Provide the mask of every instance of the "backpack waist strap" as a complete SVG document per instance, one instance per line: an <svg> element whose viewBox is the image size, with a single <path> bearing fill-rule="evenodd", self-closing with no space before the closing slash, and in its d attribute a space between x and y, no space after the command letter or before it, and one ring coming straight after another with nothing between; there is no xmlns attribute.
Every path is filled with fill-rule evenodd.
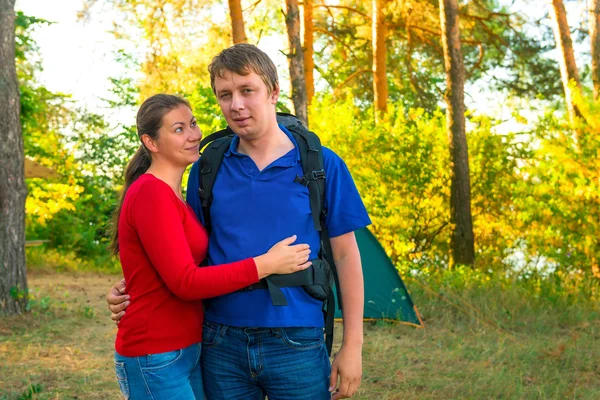
<svg viewBox="0 0 600 400"><path fill-rule="evenodd" d="M310 286L315 285L329 286L328 276L325 268L322 267L323 261L319 259L314 259L311 266L304 270L289 274L282 274L284 275L275 274L262 279L258 282L242 289L239 291L248 291L256 289L268 289L270 293L273 305L278 306L286 306L287 302L283 293L280 288L285 287Z"/></svg>

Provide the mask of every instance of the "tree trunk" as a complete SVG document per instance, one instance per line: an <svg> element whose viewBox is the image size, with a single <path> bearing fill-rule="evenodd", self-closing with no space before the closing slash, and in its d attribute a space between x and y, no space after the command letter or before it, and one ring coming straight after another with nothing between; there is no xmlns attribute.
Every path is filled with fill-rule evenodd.
<svg viewBox="0 0 600 400"><path fill-rule="evenodd" d="M304 0L304 43L303 47L304 55L304 70L306 86L307 104L310 105L314 94L314 52L313 48L314 42L313 9L313 0Z"/></svg>
<svg viewBox="0 0 600 400"><path fill-rule="evenodd" d="M581 116L573 101L573 92L569 85L570 81L574 81L577 87L580 88L580 82L574 55L572 42L565 8L562 0L552 0L552 10L551 14L554 22L554 31L557 47L560 52L559 61L561 73L567 106L570 117Z"/></svg>
<svg viewBox="0 0 600 400"><path fill-rule="evenodd" d="M600 93L600 0L589 0L590 39L591 43L591 54L592 56L591 67L593 86L593 91L594 99L598 100Z"/></svg>
<svg viewBox="0 0 600 400"><path fill-rule="evenodd" d="M247 38L245 32L244 22L242 9L241 4L241 0L229 0L230 19L231 19L232 28L233 44L242 43L247 43Z"/></svg>
<svg viewBox="0 0 600 400"><path fill-rule="evenodd" d="M447 105L447 126L449 137L451 162L452 166L451 193L451 221L453 228L451 239L452 259L452 264L474 265L474 241L470 200L470 177L465 126L464 86L465 74L461 50L458 14L458 0L440 0L440 15L447 87L445 98Z"/></svg>
<svg viewBox="0 0 600 400"><path fill-rule="evenodd" d="M373 74L374 96L374 103L376 110L385 113L387 109L388 91L388 87L386 65L387 54L385 41L386 37L386 30L384 12L384 0L373 0L372 5L372 24L373 58Z"/></svg>
<svg viewBox="0 0 600 400"><path fill-rule="evenodd" d="M290 73L290 77L292 88L292 99L294 106L296 116L306 125L308 124L307 109L307 102L306 85L304 77L304 61L303 50L300 38L300 22L298 0L286 0L286 22L290 51L288 55Z"/></svg>
<svg viewBox="0 0 600 400"><path fill-rule="evenodd" d="M18 314L24 311L27 303L27 284L25 264L25 200L27 192L24 177L24 154L20 120L20 98L15 63L15 0L0 0L0 315Z"/></svg>

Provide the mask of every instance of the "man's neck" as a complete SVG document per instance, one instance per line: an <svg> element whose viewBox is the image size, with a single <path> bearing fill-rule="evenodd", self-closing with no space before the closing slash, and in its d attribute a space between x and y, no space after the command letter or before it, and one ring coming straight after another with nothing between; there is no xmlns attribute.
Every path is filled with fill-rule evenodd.
<svg viewBox="0 0 600 400"><path fill-rule="evenodd" d="M240 139L238 146L238 152L248 155L255 163L260 171L262 170L274 161L286 154L295 147L287 135L279 127L275 122L273 127L267 132L252 140Z"/></svg>

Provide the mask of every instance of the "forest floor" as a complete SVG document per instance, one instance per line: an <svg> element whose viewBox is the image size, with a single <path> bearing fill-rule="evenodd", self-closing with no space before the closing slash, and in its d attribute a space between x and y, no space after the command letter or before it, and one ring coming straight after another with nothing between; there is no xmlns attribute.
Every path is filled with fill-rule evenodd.
<svg viewBox="0 0 600 400"><path fill-rule="evenodd" d="M494 293L487 293L486 302L478 303L472 299L465 311L465 305L456 307L424 291L415 290L413 296L425 319L426 329L417 329L399 324L365 322L363 381L360 391L353 398L360 399L600 399L600 320L597 306L572 304L562 307L543 301L527 306L528 298L519 293L493 300ZM34 269L27 273L33 297L28 315L0 319L0 400L25 399L119 399L120 395L113 368L113 347L116 328L110 319L105 300L106 291L120 276L88 272L62 272ZM334 349L339 347L342 330L339 324ZM520 299L523 307L513 306Z"/></svg>

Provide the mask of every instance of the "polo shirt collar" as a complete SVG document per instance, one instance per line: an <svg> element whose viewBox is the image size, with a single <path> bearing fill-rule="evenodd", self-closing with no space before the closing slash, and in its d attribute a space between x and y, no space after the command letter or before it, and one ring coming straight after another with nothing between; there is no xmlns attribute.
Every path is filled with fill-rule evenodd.
<svg viewBox="0 0 600 400"><path fill-rule="evenodd" d="M294 165L300 163L300 156L297 141L287 128L280 124L278 124L279 128L286 134L294 146L294 150L281 157L281 159L289 159L290 165ZM225 157L230 157L231 155L238 156L245 156L247 155L238 152L237 150L239 143L239 137L235 134L230 144L229 148L224 154Z"/></svg>

